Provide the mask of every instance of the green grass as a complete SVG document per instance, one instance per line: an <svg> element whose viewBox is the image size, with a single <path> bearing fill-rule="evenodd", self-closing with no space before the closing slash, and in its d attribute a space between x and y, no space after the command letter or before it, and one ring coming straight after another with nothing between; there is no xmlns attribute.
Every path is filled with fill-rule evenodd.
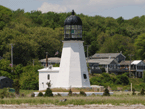
<svg viewBox="0 0 145 109"><path fill-rule="evenodd" d="M123 95L115 95L113 96L108 97L102 96L98 96L82 97L38 97L32 98L28 97L22 98L8 98L0 99L0 104L23 104L21 103L27 104L25 103L32 104L48 104L61 105L65 105L72 104L77 105L94 104L110 104L114 105L129 104L127 105L136 104L141 104L145 105L145 96L139 96ZM62 102L59 100L66 98L67 100L66 102Z"/></svg>

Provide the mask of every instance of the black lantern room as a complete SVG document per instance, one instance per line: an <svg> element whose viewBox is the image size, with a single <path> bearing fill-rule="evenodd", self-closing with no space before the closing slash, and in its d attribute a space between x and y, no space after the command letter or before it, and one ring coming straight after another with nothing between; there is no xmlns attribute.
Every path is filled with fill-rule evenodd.
<svg viewBox="0 0 145 109"><path fill-rule="evenodd" d="M76 17L73 9L72 11L72 15L66 18L66 19L64 23L64 40L82 40L82 23L81 19L77 16Z"/></svg>

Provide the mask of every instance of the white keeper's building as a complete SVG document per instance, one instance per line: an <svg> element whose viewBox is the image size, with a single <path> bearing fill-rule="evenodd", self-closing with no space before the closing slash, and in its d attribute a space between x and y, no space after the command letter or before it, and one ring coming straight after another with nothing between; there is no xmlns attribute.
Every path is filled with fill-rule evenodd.
<svg viewBox="0 0 145 109"><path fill-rule="evenodd" d="M49 67L38 70L39 72L39 90L46 90L47 87L46 83L50 81L52 85L51 88L65 88L67 89L71 87L72 88L77 88L90 87L90 84L88 72L84 51L84 48L82 38L82 23L81 19L77 16L75 16L74 11L72 11L72 15L66 18L65 22L64 23L64 36L63 47L60 64L60 67L55 67L49 66Z"/></svg>

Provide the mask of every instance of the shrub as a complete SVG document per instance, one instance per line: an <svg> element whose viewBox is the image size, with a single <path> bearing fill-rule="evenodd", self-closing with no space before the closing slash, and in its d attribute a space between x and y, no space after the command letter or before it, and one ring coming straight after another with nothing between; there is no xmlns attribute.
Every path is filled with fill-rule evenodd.
<svg viewBox="0 0 145 109"><path fill-rule="evenodd" d="M38 97L42 97L43 95L43 93L41 92L39 92Z"/></svg>
<svg viewBox="0 0 145 109"><path fill-rule="evenodd" d="M60 95L62 94L58 93L54 96L62 96Z"/></svg>
<svg viewBox="0 0 145 109"><path fill-rule="evenodd" d="M71 87L68 94L68 96L72 96L72 94Z"/></svg>
<svg viewBox="0 0 145 109"><path fill-rule="evenodd" d="M118 84L126 85L130 84L128 76L124 74L120 75L118 75L116 79L117 79L115 83Z"/></svg>
<svg viewBox="0 0 145 109"><path fill-rule="evenodd" d="M106 87L103 94L103 96L110 96L110 95L109 91Z"/></svg>
<svg viewBox="0 0 145 109"><path fill-rule="evenodd" d="M145 95L144 91L143 87L140 93L140 95Z"/></svg>
<svg viewBox="0 0 145 109"><path fill-rule="evenodd" d="M31 97L35 97L35 94L33 93L32 92Z"/></svg>
<svg viewBox="0 0 145 109"><path fill-rule="evenodd" d="M86 96L86 93L84 91L80 91L80 95L82 96Z"/></svg>
<svg viewBox="0 0 145 109"><path fill-rule="evenodd" d="M44 96L47 97L52 97L53 95L52 90L50 88L46 88L48 89L46 90Z"/></svg>

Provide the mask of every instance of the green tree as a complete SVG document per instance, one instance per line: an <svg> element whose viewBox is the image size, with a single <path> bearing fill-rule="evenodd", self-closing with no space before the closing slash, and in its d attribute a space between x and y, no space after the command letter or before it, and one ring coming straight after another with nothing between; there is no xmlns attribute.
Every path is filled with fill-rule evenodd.
<svg viewBox="0 0 145 109"><path fill-rule="evenodd" d="M135 41L135 45L137 56L139 59L145 59L145 33L140 35L139 35Z"/></svg>

